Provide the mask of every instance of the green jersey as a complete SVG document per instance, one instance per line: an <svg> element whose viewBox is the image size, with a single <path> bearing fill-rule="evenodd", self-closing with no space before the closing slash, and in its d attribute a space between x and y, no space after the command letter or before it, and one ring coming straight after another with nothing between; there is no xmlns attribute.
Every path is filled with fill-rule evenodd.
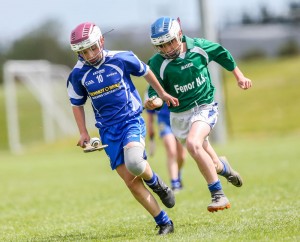
<svg viewBox="0 0 300 242"><path fill-rule="evenodd" d="M154 73L165 91L179 100L179 106L177 107L170 106L170 111L177 113L189 110L197 106L204 104L208 104L214 101L215 88L212 83L208 68L209 62L214 61L216 62L229 71L235 70L236 64L230 52L217 43L211 42L205 39L196 38L192 39L184 35L182 41L186 43L187 51L175 59L166 59L159 54L158 53L151 57L148 63L151 69ZM149 86L148 92L149 98L157 94L153 88Z"/></svg>

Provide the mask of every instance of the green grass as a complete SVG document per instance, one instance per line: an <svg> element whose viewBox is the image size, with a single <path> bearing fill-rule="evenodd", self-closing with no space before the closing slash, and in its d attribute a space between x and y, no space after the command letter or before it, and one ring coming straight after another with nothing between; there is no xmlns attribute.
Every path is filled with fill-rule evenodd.
<svg viewBox="0 0 300 242"><path fill-rule="evenodd" d="M226 72L225 81L226 104L228 117L229 129L231 135L236 137L247 136L263 136L280 135L288 133L300 133L300 128L299 124L300 118L299 106L300 102L300 96L298 92L300 85L299 75L300 57L277 60L262 60L244 63L240 64L240 68L244 73L248 77L253 81L253 87L247 91L243 91L237 87L236 83L231 73Z"/></svg>
<svg viewBox="0 0 300 242"><path fill-rule="evenodd" d="M164 238L157 238L153 219L133 198L117 174L110 170L108 160L103 152L84 154L75 144L77 140L66 140L53 145L34 147L22 155L12 155L7 152L1 152L0 171L1 182L0 187L0 241L160 241L299 241L300 202L298 197L299 191L300 150L297 145L300 137L288 136L271 139L242 139L223 145L214 145L219 154L226 154L232 164L244 177L244 187L236 188L229 184L222 178L223 187L232 204L231 209L212 214L206 211L206 207L210 200L208 191L204 180L200 174L194 161L189 156L185 165L183 175L185 189L177 195L177 202L175 207L171 209L164 208L175 223L175 233ZM168 180L162 144L158 141L157 149L154 157L149 160L153 168L167 181Z"/></svg>

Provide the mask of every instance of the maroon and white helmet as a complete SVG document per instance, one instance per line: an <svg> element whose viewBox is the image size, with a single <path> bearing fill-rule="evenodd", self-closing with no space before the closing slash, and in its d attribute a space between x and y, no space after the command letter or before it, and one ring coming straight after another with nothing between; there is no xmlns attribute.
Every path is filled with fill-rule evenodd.
<svg viewBox="0 0 300 242"><path fill-rule="evenodd" d="M71 32L70 41L71 48L74 52L78 53L80 51L88 48L96 44L100 46L100 39L102 35L101 31L99 27L93 23L87 22L86 22L79 25Z"/></svg>

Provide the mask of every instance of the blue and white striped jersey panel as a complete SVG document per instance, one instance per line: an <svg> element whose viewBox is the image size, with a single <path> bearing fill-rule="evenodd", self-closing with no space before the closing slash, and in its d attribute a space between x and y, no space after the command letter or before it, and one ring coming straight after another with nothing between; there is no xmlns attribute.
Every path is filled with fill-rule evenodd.
<svg viewBox="0 0 300 242"><path fill-rule="evenodd" d="M97 127L109 126L121 122L139 114L142 112L142 103L141 98L131 79L131 75L136 76L143 76L148 73L149 67L130 51L109 51L105 50L103 53L104 57L103 61L97 66L83 65L78 61L69 76L67 84L68 93L71 104L75 106L80 106L85 104L87 97L91 98L92 105L95 115Z"/></svg>

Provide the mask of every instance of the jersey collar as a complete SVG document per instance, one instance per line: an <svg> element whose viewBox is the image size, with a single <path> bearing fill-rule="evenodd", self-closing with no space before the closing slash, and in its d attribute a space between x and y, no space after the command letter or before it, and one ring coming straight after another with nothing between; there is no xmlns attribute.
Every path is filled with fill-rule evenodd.
<svg viewBox="0 0 300 242"><path fill-rule="evenodd" d="M188 37L189 36L183 35L182 42L186 42L186 47L187 49L191 49L194 48L195 44L194 46L194 40L193 39Z"/></svg>

